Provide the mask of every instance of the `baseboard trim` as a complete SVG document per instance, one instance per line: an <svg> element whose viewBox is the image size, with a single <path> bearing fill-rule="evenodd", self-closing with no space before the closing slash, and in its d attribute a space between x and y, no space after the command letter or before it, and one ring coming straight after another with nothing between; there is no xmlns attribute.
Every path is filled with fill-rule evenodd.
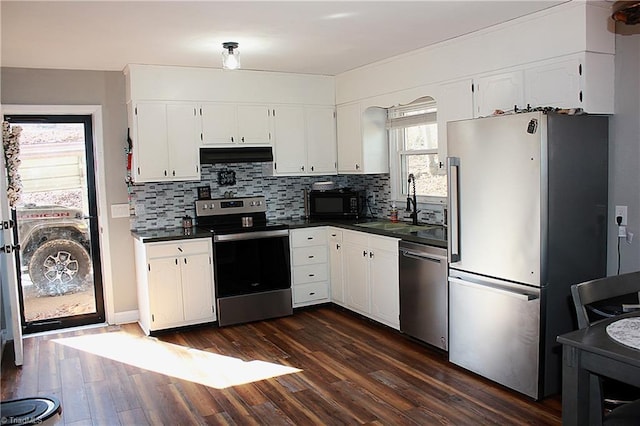
<svg viewBox="0 0 640 426"><path fill-rule="evenodd" d="M134 323L139 320L139 314L138 310L134 310L130 311L127 311L114 313L113 318L115 324L121 324Z"/></svg>

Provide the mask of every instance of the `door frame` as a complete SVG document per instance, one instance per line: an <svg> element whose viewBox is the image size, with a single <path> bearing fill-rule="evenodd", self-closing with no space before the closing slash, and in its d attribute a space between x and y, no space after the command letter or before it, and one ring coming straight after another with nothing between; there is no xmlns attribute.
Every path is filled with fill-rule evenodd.
<svg viewBox="0 0 640 426"><path fill-rule="evenodd" d="M18 268L15 255L7 254L8 257L4 257L0 258L0 263L4 267L0 272L0 285L2 285L2 311L5 316L7 330L6 341L13 341L14 353L14 362L17 367L23 365L24 356L23 339L20 309L20 298L18 284ZM0 220L8 222L12 220L8 198L3 195L0 201ZM5 245L13 246L15 242L13 228L0 230L3 238L0 242ZM7 194L7 180L3 175L0 179L0 194ZM6 167L4 155L0 155L0 170L4 170ZM1 350L4 351L5 342L3 337ZM5 288L7 291L6 295L4 292ZM6 277L6 283L3 281Z"/></svg>
<svg viewBox="0 0 640 426"><path fill-rule="evenodd" d="M110 247L109 234L108 207L106 193L106 175L103 132L102 105L2 105L2 115L8 115L91 115L92 120L94 161L97 206L98 226L100 253L100 261L102 272L103 297L105 308L105 319L107 323L112 324L115 315L113 301L113 285L112 280Z"/></svg>

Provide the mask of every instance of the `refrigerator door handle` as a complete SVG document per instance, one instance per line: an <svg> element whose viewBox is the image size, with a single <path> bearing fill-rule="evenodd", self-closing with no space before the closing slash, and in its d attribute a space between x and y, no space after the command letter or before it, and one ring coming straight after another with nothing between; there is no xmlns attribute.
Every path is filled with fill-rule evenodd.
<svg viewBox="0 0 640 426"><path fill-rule="evenodd" d="M460 279L459 278L449 277L448 280L450 282L465 286L484 290L489 291L511 297L524 301L530 301L538 299L538 295L524 293L510 290L493 286L489 284L480 284Z"/></svg>
<svg viewBox="0 0 640 426"><path fill-rule="evenodd" d="M461 261L460 242L460 230L459 215L460 211L459 200L459 178L460 158L456 157L447 157L447 173L448 181L447 185L448 197L448 210L449 214L448 235L448 242L449 240L448 251L449 261L452 263Z"/></svg>

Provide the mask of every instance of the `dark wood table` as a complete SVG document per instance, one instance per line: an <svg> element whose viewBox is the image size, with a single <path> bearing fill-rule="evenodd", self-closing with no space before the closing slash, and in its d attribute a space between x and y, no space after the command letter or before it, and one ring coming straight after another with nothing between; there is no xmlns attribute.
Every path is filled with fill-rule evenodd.
<svg viewBox="0 0 640 426"><path fill-rule="evenodd" d="M640 312L633 312L597 322L586 328L561 335L556 340L563 345L562 396L562 417L563 425L584 425L599 424L599 419L590 418L589 400L590 396L599 400L600 390L592 388L598 382L592 379L593 374L611 378L640 388L640 351L624 345L613 340L606 332L606 326L620 319L632 317L640 317Z"/></svg>

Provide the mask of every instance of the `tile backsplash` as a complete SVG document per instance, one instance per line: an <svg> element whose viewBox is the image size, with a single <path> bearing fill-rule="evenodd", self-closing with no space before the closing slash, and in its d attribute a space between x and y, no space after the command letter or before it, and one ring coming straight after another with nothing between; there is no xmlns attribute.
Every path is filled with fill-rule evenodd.
<svg viewBox="0 0 640 426"><path fill-rule="evenodd" d="M195 203L198 187L210 185L211 198L222 198L226 192L232 192L234 196L265 196L267 204L267 217L272 220L278 219L301 218L304 214L303 189L310 189L312 183L327 180L335 181L338 187L347 187L357 190L365 190L368 196L374 194L375 203L370 201L367 207L368 215L375 217L383 217L389 215L390 197L390 182L388 174L376 175L354 175L291 177L271 176L263 172L263 163L234 163L228 164L202 165L201 181L191 182L168 182L139 184L132 187L132 201L135 207L136 215L131 217L131 229L142 230L178 227L184 215L195 216ZM236 171L236 185L220 186L218 182L218 172L224 170Z"/></svg>

